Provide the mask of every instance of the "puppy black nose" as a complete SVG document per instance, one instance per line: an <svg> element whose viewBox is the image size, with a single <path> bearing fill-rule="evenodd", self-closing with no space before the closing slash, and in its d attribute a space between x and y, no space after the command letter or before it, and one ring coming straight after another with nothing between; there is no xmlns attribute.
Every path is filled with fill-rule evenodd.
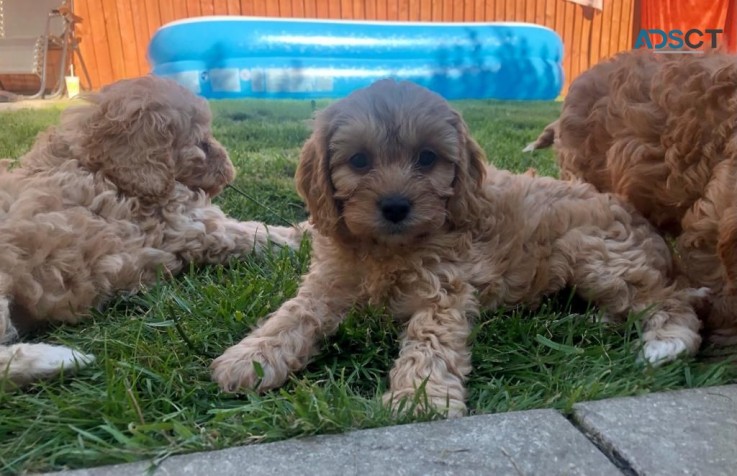
<svg viewBox="0 0 737 476"><path fill-rule="evenodd" d="M411 207L411 203L407 198L400 196L390 196L380 200L379 205L383 216L389 221L394 223L398 223L405 219L409 213Z"/></svg>

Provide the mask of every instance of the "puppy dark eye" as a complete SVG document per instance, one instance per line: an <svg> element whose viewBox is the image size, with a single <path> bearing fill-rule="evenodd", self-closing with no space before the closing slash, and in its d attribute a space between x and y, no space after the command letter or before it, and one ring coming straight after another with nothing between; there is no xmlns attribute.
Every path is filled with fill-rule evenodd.
<svg viewBox="0 0 737 476"><path fill-rule="evenodd" d="M205 154L209 154L210 150L210 143L207 141L203 141L199 143L198 146Z"/></svg>
<svg viewBox="0 0 737 476"><path fill-rule="evenodd" d="M367 155L363 153L357 153L350 157L349 162L350 166L356 170L363 171L367 169L370 165L370 161Z"/></svg>
<svg viewBox="0 0 737 476"><path fill-rule="evenodd" d="M431 150L426 149L421 151L417 159L417 163L420 168L429 168L435 163L437 159L437 155Z"/></svg>

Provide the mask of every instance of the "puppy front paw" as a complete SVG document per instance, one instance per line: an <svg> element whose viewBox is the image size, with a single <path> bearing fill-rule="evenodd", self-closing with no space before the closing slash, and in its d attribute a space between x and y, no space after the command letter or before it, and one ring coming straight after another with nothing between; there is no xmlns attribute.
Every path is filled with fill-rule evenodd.
<svg viewBox="0 0 737 476"><path fill-rule="evenodd" d="M658 366L674 360L688 351L688 347L683 340L676 338L663 339L651 340L645 342L638 358L639 362L647 362L654 366Z"/></svg>
<svg viewBox="0 0 737 476"><path fill-rule="evenodd" d="M431 408L447 418L456 418L464 416L468 413L465 403L461 400L449 398L446 396L433 396L421 394L417 394L412 390L405 390L407 391L389 392L385 393L382 398L384 405L391 409L392 413L400 413L410 411L416 414L424 412Z"/></svg>
<svg viewBox="0 0 737 476"><path fill-rule="evenodd" d="M211 364L212 378L223 391L232 393L254 389L261 392L280 386L287 380L289 369L283 357L279 355L278 349L267 345L262 342L252 342L247 338L237 344L229 348Z"/></svg>

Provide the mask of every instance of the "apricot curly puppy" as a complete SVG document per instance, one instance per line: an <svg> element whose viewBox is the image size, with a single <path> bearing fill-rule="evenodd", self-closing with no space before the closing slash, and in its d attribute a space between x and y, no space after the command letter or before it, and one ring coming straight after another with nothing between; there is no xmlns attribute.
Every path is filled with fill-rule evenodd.
<svg viewBox="0 0 737 476"><path fill-rule="evenodd" d="M16 328L26 330L45 322L76 322L86 316L90 308L99 308L114 295L137 292L144 285L156 283L158 273L176 274L188 263L221 263L265 245L268 239L289 245L298 240L298 229L270 227L269 234L261 223L237 221L228 217L209 200L234 179L234 168L224 148L213 138L210 127L211 117L207 103L173 82L148 76L143 78L118 82L87 98L88 104L64 111L60 125L44 133L13 169L9 160L0 163L0 355L0 378L19 385L56 375L64 366L69 371L90 362L93 357L61 346L22 343L6 345L17 337Z"/></svg>
<svg viewBox="0 0 737 476"><path fill-rule="evenodd" d="M698 55L659 55L641 51L621 54L592 68L578 77L571 85L559 119L547 127L529 150L555 144L562 177L584 179L603 191L616 193L631 203L662 232L676 237L676 255L688 286L709 288L713 296L710 309L704 309L705 331L713 342L726 344L737 343L737 180L737 56L721 53Z"/></svg>
<svg viewBox="0 0 737 476"><path fill-rule="evenodd" d="M644 358L653 363L671 359L683 351L694 352L700 344L699 323L686 294L677 292L667 281L671 260L667 245L646 221L609 194L598 194L591 185L536 176L532 173L517 175L491 167L461 118L441 97L413 83L384 80L333 104L317 115L315 130L303 148L296 179L299 192L306 202L315 228L311 266L296 296L285 303L247 337L212 363L213 377L225 391L265 390L282 385L291 373L304 367L323 338L334 332L352 306L367 304L384 305L404 326L401 349L390 375L390 390L384 398L391 406L414 394L423 384L429 404L455 417L466 412L464 382L471 369L468 341L472 320L481 310L523 304L536 305L544 296L571 285L615 318L650 309L644 321Z"/></svg>

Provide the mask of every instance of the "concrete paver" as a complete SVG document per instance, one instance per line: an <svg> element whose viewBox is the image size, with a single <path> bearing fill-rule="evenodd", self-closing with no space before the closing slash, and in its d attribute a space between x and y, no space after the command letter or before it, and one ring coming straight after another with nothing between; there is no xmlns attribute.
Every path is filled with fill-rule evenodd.
<svg viewBox="0 0 737 476"><path fill-rule="evenodd" d="M634 473L645 475L676 475L680 474L716 476L737 474L737 385L724 386L660 393L639 396L582 403L574 405L574 419L585 432L599 442L601 448L620 460L624 460Z"/></svg>
<svg viewBox="0 0 737 476"><path fill-rule="evenodd" d="M475 416L437 422L412 424L350 432L345 434L320 436L192 454L175 456L165 460L154 474L159 475L210 475L227 476L280 474L319 475L551 475L620 475L619 470L580 432L558 412L551 410L535 410L523 412ZM127 476L144 474L150 467L149 463L128 464L58 473L68 476Z"/></svg>

